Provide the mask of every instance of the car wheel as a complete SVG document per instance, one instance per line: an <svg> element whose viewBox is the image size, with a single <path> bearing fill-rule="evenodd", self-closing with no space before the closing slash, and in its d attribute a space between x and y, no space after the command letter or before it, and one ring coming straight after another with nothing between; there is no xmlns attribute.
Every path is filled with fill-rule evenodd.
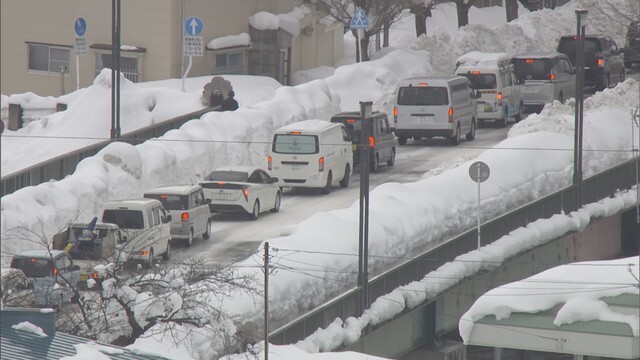
<svg viewBox="0 0 640 360"><path fill-rule="evenodd" d="M564 96L563 92L560 92L558 97L558 101L562 104L564 103Z"/></svg>
<svg viewBox="0 0 640 360"><path fill-rule="evenodd" d="M468 141L471 141L475 139L476 131L476 124L475 120L472 120L471 127L470 131L465 136Z"/></svg>
<svg viewBox="0 0 640 360"><path fill-rule="evenodd" d="M610 83L610 78L609 73L607 73L603 75L603 77L601 83L597 85L597 91L601 91L609 87Z"/></svg>
<svg viewBox="0 0 640 360"><path fill-rule="evenodd" d="M624 66L621 71L620 78L620 82L624 82L626 78L626 72Z"/></svg>
<svg viewBox="0 0 640 360"><path fill-rule="evenodd" d="M171 255L171 241L168 241L167 244L166 251L162 254L163 260L167 261L170 259Z"/></svg>
<svg viewBox="0 0 640 360"><path fill-rule="evenodd" d="M145 268L150 269L152 268L153 264L154 252L152 247L149 252L149 255L147 260L144 265Z"/></svg>
<svg viewBox="0 0 640 360"><path fill-rule="evenodd" d="M341 188L347 188L349 184L350 178L350 168L348 164L346 165L345 166L345 172L343 178L339 183Z"/></svg>
<svg viewBox="0 0 640 360"><path fill-rule="evenodd" d="M321 190L323 195L324 194L329 194L331 191L332 177L332 173L330 170L327 177L327 180L325 185Z"/></svg>
<svg viewBox="0 0 640 360"><path fill-rule="evenodd" d="M377 152L371 161L370 166L370 172L373 173L377 172L379 169L379 154L378 156Z"/></svg>
<svg viewBox="0 0 640 360"><path fill-rule="evenodd" d="M257 220L259 216L260 212L260 205L258 200L257 199L254 203L252 211L249 215L249 219L253 220Z"/></svg>
<svg viewBox="0 0 640 360"><path fill-rule="evenodd" d="M497 120L497 123L499 127L505 127L507 123L508 117L508 111L506 108L505 110L503 113L503 114L502 118Z"/></svg>
<svg viewBox="0 0 640 360"><path fill-rule="evenodd" d="M206 227L205 232L203 235L203 239L206 240L210 238L212 231L212 226L211 219L208 219Z"/></svg>
<svg viewBox="0 0 640 360"><path fill-rule="evenodd" d="M485 120L479 120L478 124L478 128L482 128L485 127Z"/></svg>
<svg viewBox="0 0 640 360"><path fill-rule="evenodd" d="M193 242L194 237L194 233L193 228L190 228L189 230L189 234L187 239L186 240L186 245L187 247L191 247Z"/></svg>
<svg viewBox="0 0 640 360"><path fill-rule="evenodd" d="M524 117L524 105L521 103L520 103L518 112L515 117L515 122L520 122Z"/></svg>
<svg viewBox="0 0 640 360"><path fill-rule="evenodd" d="M392 167L393 167L395 163L395 159L396 153L395 147L392 147L391 156L389 160L387 162L387 166Z"/></svg>
<svg viewBox="0 0 640 360"><path fill-rule="evenodd" d="M276 194L275 201L273 209L269 210L273 213L277 213L279 211L281 203L281 193L278 191Z"/></svg>
<svg viewBox="0 0 640 360"><path fill-rule="evenodd" d="M398 141L399 145L403 146L407 144L407 137L402 136L398 136Z"/></svg>
<svg viewBox="0 0 640 360"><path fill-rule="evenodd" d="M459 123L456 128L456 130L453 136L449 137L450 142L454 145L458 145L460 142L461 137L460 132L461 132Z"/></svg>

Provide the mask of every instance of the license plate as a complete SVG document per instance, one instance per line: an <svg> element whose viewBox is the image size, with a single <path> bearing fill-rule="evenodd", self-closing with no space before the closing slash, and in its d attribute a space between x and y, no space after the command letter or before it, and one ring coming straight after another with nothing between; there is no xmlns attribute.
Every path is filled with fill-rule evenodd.
<svg viewBox="0 0 640 360"><path fill-rule="evenodd" d="M218 200L228 200L229 198L228 194L215 194L215 199Z"/></svg>
<svg viewBox="0 0 640 360"><path fill-rule="evenodd" d="M88 279L88 275L86 274L80 274L79 277L81 281L87 281Z"/></svg>
<svg viewBox="0 0 640 360"><path fill-rule="evenodd" d="M299 171L301 170L301 166L299 165L292 165L291 168L291 170L295 171Z"/></svg>
<svg viewBox="0 0 640 360"><path fill-rule="evenodd" d="M430 122L430 117L420 116L422 117L417 117L417 122L420 123L426 123Z"/></svg>

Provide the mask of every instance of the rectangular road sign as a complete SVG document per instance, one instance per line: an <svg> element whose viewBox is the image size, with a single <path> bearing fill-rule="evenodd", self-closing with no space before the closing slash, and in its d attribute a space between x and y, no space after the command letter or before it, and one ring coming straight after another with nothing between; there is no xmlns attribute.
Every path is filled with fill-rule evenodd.
<svg viewBox="0 0 640 360"><path fill-rule="evenodd" d="M183 49L183 56L204 56L203 36L184 36Z"/></svg>
<svg viewBox="0 0 640 360"><path fill-rule="evenodd" d="M75 52L76 56L86 55L87 53L87 42L85 37L81 36L76 36L75 39Z"/></svg>

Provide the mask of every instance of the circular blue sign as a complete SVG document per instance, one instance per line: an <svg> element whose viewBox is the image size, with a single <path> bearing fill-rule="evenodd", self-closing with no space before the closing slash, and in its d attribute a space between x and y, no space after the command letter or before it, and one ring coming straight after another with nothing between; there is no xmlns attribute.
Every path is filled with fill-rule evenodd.
<svg viewBox="0 0 640 360"><path fill-rule="evenodd" d="M74 29L77 36L83 36L87 30L87 26L86 22L84 18L80 17L74 22Z"/></svg>
<svg viewBox="0 0 640 360"><path fill-rule="evenodd" d="M203 28L203 24L201 19L197 17L189 17L184 23L184 29L187 34L191 36L196 36L200 34Z"/></svg>

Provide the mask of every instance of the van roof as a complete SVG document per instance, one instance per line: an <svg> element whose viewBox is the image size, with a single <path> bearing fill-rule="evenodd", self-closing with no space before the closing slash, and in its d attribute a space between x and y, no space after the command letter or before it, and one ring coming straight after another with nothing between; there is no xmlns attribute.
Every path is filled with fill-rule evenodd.
<svg viewBox="0 0 640 360"><path fill-rule="evenodd" d="M198 185L161 185L163 186L158 186L145 191L145 194L168 194L183 195L187 195L196 191L202 188Z"/></svg>
<svg viewBox="0 0 640 360"><path fill-rule="evenodd" d="M456 64L458 67L467 66L477 66L494 67L499 66L501 62L507 61L511 61L511 56L506 53L488 53L476 51L471 51L461 56L457 59Z"/></svg>
<svg viewBox="0 0 640 360"><path fill-rule="evenodd" d="M59 250L37 249L33 250L26 250L21 252L16 255L14 257L25 258L31 257L36 258L54 258L63 253L65 253L65 251Z"/></svg>
<svg viewBox="0 0 640 360"><path fill-rule="evenodd" d="M293 123L286 125L276 130L278 132L303 131L319 132L333 127L340 126L339 124L332 123L328 121L324 120L315 119L311 119Z"/></svg>
<svg viewBox="0 0 640 360"><path fill-rule="evenodd" d="M512 57L515 59L521 59L534 58L538 59L543 58L566 57L566 55L561 53L555 52L549 52L545 53L539 52L528 52L524 53L520 53Z"/></svg>
<svg viewBox="0 0 640 360"><path fill-rule="evenodd" d="M142 207L145 207L151 205L161 204L159 200L153 199L148 199L145 198L141 199L128 199L108 201L103 204L103 208L116 208L119 206Z"/></svg>
<svg viewBox="0 0 640 360"><path fill-rule="evenodd" d="M416 84L419 82L424 82L431 83L435 85L441 85L445 84L459 81L464 82L468 82L469 80L463 76L455 75L432 75L434 76L415 77L403 79L398 82L398 86L406 86L410 84Z"/></svg>

